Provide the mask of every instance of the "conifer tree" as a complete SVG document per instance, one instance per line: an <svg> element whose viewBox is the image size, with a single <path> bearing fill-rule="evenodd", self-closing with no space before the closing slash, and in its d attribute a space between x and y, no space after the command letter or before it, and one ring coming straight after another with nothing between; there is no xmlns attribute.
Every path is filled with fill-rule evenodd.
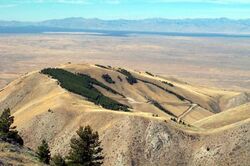
<svg viewBox="0 0 250 166"><path fill-rule="evenodd" d="M16 130L16 126L12 126L12 125L14 122L14 116L11 116L10 110L9 108L4 110L0 117L0 139L7 142L12 143L16 143L20 145L23 145L23 140Z"/></svg>
<svg viewBox="0 0 250 166"><path fill-rule="evenodd" d="M103 160L104 158L102 152L103 149L100 146L101 142L99 140L99 136L97 132L93 132L93 131L90 126L86 126L85 128L81 127L77 130L77 133L78 137L73 137L71 140L71 144L70 142L71 149L67 158L68 159L68 163L69 165L80 166L99 166L103 164Z"/></svg>
<svg viewBox="0 0 250 166"><path fill-rule="evenodd" d="M50 162L50 165L53 166L66 166L66 163L63 157L59 154L58 154L54 156L53 156Z"/></svg>
<svg viewBox="0 0 250 166"><path fill-rule="evenodd" d="M14 121L14 117L12 116L11 116L9 107L8 109L5 109L0 117L0 132L7 133L12 129L15 129L15 127L12 127L11 129L11 125L12 125Z"/></svg>
<svg viewBox="0 0 250 166"><path fill-rule="evenodd" d="M51 155L50 154L49 146L46 140L42 140L42 142L40 146L38 146L37 151L37 155L40 161L46 164L49 164Z"/></svg>

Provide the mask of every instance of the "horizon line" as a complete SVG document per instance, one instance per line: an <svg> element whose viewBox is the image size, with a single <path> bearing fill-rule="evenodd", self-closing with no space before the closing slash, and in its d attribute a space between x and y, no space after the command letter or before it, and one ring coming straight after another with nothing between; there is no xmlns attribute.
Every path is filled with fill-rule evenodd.
<svg viewBox="0 0 250 166"><path fill-rule="evenodd" d="M21 20L11 19L7 20L3 19L0 19L0 21L11 22L28 22L32 23L48 21L55 20L73 19L81 19L92 20L97 19L95 20L112 21L124 20L127 21L138 21L159 19L166 20L207 20L217 20L222 19L235 21L250 20L250 18L238 18L240 19L225 17L206 17L188 18L176 18L158 17L151 17L145 18L131 19L125 18L107 19L95 17L82 17L74 16L76 17L72 17L56 18L51 18L40 20L35 21L29 20Z"/></svg>

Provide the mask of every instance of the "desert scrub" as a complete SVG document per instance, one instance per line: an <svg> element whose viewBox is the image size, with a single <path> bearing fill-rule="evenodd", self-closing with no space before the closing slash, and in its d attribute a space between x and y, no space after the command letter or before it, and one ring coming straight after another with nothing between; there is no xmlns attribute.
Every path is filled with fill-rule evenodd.
<svg viewBox="0 0 250 166"><path fill-rule="evenodd" d="M171 83L164 81L161 82L172 87L173 87L175 86Z"/></svg>
<svg viewBox="0 0 250 166"><path fill-rule="evenodd" d="M124 75L125 75L128 83L132 85L136 83L137 83L137 79L128 71L124 69L119 69L118 72L119 72Z"/></svg>
<svg viewBox="0 0 250 166"><path fill-rule="evenodd" d="M149 81L148 81L141 79L137 78L138 80L143 82L149 84L153 85L167 92L168 93L169 93L176 96L176 97L182 101L186 100L190 102L191 104L192 102L192 101L187 99L184 97L172 91L162 87L156 84Z"/></svg>
<svg viewBox="0 0 250 166"><path fill-rule="evenodd" d="M172 116L176 117L173 113L166 109L159 103L156 101L151 99L151 100L148 101L151 103L156 107L166 113Z"/></svg>
<svg viewBox="0 0 250 166"><path fill-rule="evenodd" d="M120 80L121 83L123 81L121 77L119 76L116 77Z"/></svg>
<svg viewBox="0 0 250 166"><path fill-rule="evenodd" d="M155 76L151 73L147 71L145 73L153 77Z"/></svg>
<svg viewBox="0 0 250 166"><path fill-rule="evenodd" d="M95 66L106 69L109 69L109 67L103 66L105 65L95 64Z"/></svg>
<svg viewBox="0 0 250 166"><path fill-rule="evenodd" d="M119 93L100 82L95 79L90 77L90 76L83 74L74 74L70 72L63 69L55 68L48 68L42 70L41 73L44 74L48 75L53 78L57 80L58 80L60 86L65 89L73 93L75 93L84 97L88 99L87 100L92 102L96 104L96 105L100 105L104 108L114 110L130 111L127 109L130 108L126 105L120 103L104 95L93 86L95 85L99 86L115 94L118 94L122 96L123 95Z"/></svg>
<svg viewBox="0 0 250 166"><path fill-rule="evenodd" d="M102 77L105 81L111 84L115 84L115 80L114 82L111 77L107 74L103 74Z"/></svg>

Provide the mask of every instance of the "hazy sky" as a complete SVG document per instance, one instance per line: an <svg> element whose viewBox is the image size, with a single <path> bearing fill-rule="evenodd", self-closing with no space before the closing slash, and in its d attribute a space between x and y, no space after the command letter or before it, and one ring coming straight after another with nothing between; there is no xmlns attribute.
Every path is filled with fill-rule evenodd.
<svg viewBox="0 0 250 166"><path fill-rule="evenodd" d="M214 18L225 17L237 19L241 19L250 18L250 0L0 0L0 20L8 20L37 21L56 18L77 17L111 19L117 19L122 18L126 19L159 18Z"/></svg>

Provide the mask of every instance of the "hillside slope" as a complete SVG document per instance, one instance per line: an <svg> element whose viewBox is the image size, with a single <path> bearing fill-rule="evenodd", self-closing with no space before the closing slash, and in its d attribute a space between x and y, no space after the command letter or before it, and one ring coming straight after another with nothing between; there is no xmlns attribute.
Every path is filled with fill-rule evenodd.
<svg viewBox="0 0 250 166"><path fill-rule="evenodd" d="M249 164L250 142L250 123L248 107L249 99L240 100L238 96L241 96L242 92L235 92L197 86L156 76L148 72L138 72L98 65L82 64L77 65L67 64L59 67L59 68L72 73L70 77L73 81L84 75L88 75L95 83L88 84L90 92L99 95L104 96L129 107L129 111L106 109L96 103L100 100L93 99L89 100L88 96L84 93L76 93L73 89L69 90L59 78L37 72L32 72L12 82L0 92L0 110L10 107L15 117L15 124L23 137L26 145L34 150L43 138L48 140L53 154L60 152L66 156L69 146L69 141L79 126L89 125L99 132L105 154L105 165L245 165ZM185 125L174 122L170 118L179 118L186 123ZM80 82L75 86L83 86ZM56 68L51 70L59 72Z"/></svg>
<svg viewBox="0 0 250 166"><path fill-rule="evenodd" d="M250 103L247 103L242 105L228 110L219 114L214 115L203 119L194 123L195 126L197 126L208 129L211 129L220 127L235 123L241 121L243 121L250 118Z"/></svg>
<svg viewBox="0 0 250 166"><path fill-rule="evenodd" d="M2 142L0 140L0 165L16 165L35 166L41 166L44 164L41 164L35 156L34 152L29 149L25 148L26 147L21 147L17 145L13 145L8 143Z"/></svg>

